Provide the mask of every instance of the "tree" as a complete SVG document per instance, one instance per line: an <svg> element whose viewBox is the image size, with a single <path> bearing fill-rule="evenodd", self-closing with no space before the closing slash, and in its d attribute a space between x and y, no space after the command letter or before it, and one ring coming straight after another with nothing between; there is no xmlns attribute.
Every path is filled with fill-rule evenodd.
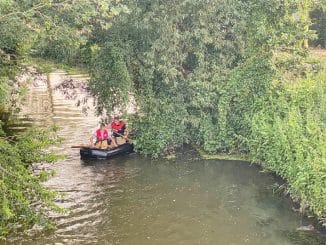
<svg viewBox="0 0 326 245"><path fill-rule="evenodd" d="M319 45L324 48L326 48L326 11L321 8L315 8L314 10L310 12L310 17L312 20L313 24L311 25L311 29L316 31L317 37L317 39L312 41L312 44L315 46L319 46Z"/></svg>
<svg viewBox="0 0 326 245"><path fill-rule="evenodd" d="M52 131L32 128L21 135L21 138L14 142L9 142L3 137L0 138L0 203L1 207L0 212L0 240L4 238L8 233L18 228L28 228L32 226L36 223L41 225L50 227L52 225L46 217L49 211L61 211L63 210L54 204L54 198L57 197L57 193L42 185L42 182L54 173L43 171L34 174L30 164L37 162L52 162L58 157L51 153L43 151L42 149L58 141L58 138Z"/></svg>
<svg viewBox="0 0 326 245"><path fill-rule="evenodd" d="M244 115L248 117L254 112L254 101L265 95L271 83L273 75L271 50L281 47L285 50L293 50L301 47L300 42L306 36L305 19L292 18L300 9L301 5L296 1L239 1L210 1L206 0L194 1L155 1L130 1L126 3L131 13L121 14L113 23L112 28L96 32L92 35L102 37L93 41L97 46L97 58L92 67L92 80L90 88L100 103L99 111L112 111L113 107L123 105L126 93L132 92L136 97L139 113L132 121L139 131L135 146L144 153L161 152L170 147L183 142L192 141L203 146L207 151L230 151L238 149L249 132L248 121L242 119ZM112 52L121 54L113 57Z"/></svg>
<svg viewBox="0 0 326 245"><path fill-rule="evenodd" d="M55 143L58 139L53 135L49 136L47 130L30 129L21 136L21 140L13 140L7 137L5 130L5 118L15 109L10 102L13 91L20 88L14 78L22 68L24 59L32 54L54 59L59 59L65 62L75 62L80 52L80 46L85 45L88 35L89 25L94 22L93 18L101 15L102 19L94 21L102 24L114 9L107 1L67 0L8 0L0 2L0 207L0 240L4 238L8 233L18 228L22 229L29 228L36 223L51 228L47 215L49 211L62 211L54 203L56 193L43 186L41 182L54 173L42 171L38 173L33 172L31 163L50 162L55 160L56 156L43 151L43 148Z"/></svg>
<svg viewBox="0 0 326 245"><path fill-rule="evenodd" d="M88 40L91 39L91 30L96 28L99 29L106 29L110 26L111 20L114 16L118 15L120 11L126 11L123 4L118 0L107 1L105 0L41 0L26 0L20 1L9 0L0 2L0 106L0 112L11 110L8 98L15 86L15 76L22 65L24 59L33 56L42 57L48 59L52 59L62 63L77 64L81 65L89 62L92 50L91 45L87 45Z"/></svg>

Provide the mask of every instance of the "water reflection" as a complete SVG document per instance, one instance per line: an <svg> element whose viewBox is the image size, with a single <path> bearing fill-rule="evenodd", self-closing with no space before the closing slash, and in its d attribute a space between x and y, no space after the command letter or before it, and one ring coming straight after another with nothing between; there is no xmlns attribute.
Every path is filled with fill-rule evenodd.
<svg viewBox="0 0 326 245"><path fill-rule="evenodd" d="M97 126L99 119L92 114L85 116L80 108L75 107L76 101L67 100L59 91L53 90L50 94L34 93L34 100L40 94L39 100L45 102L36 105L48 105L44 110L40 108L31 116L40 123L55 123L61 127L60 135L66 138L65 142L57 147L58 151L66 153L67 158L51 166L57 173L55 177L50 179L46 184L64 194L57 202L71 211L66 214L53 214L53 218L57 224L57 230L50 232L44 232L33 229L28 235L14 234L8 244L118 244L124 245L180 244L267 244L324 244L324 237L314 233L304 233L296 231L298 227L310 223L291 210L291 202L280 195L274 195L272 188L277 181L272 175L261 173L259 168L242 162L208 161L199 160L187 148L176 161L152 161L134 154L108 160L80 160L78 149L70 149L70 145L83 142ZM50 73L50 87L55 87L65 79L65 72ZM32 102L29 110L34 111Z"/></svg>

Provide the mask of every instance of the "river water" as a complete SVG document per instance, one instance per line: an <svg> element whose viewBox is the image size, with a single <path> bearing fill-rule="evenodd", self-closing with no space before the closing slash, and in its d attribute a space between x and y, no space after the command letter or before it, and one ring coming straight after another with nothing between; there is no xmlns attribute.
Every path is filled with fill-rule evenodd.
<svg viewBox="0 0 326 245"><path fill-rule="evenodd" d="M317 232L311 231L305 232L296 230L300 227L310 225L311 221L294 212L292 202L275 191L280 183L273 175L263 172L257 166L237 161L200 160L193 150L185 148L177 156L175 160L153 160L134 154L109 160L81 161L78 150L69 148L72 144L86 143L92 131L98 126L99 118L90 113L85 115L80 107L76 107L76 100L69 100L59 91L52 89L66 78L65 72L57 71L49 75L50 82L31 87L25 110L38 125L57 124L61 129L59 134L65 138L64 142L55 148L60 152L65 153L67 157L50 166L57 174L45 184L65 195L57 200L59 205L68 209L68 213L51 215L58 228L44 233L36 227L25 234L13 234L5 244L100 244L145 245L176 244L180 245L205 244L255 244L259 245L276 244L325 244L325 237ZM71 76L77 80L84 80L83 76Z"/></svg>

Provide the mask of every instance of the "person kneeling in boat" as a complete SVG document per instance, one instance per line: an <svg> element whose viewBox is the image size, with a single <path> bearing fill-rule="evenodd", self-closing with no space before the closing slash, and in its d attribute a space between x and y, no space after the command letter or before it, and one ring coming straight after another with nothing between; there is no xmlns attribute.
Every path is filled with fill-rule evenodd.
<svg viewBox="0 0 326 245"><path fill-rule="evenodd" d="M116 115L111 123L111 129L113 133L112 136L112 145L114 146L118 146L117 138L120 137L122 137L127 143L128 141L128 130L126 126L126 125L123 120L122 120L117 116Z"/></svg>
<svg viewBox="0 0 326 245"><path fill-rule="evenodd" d="M106 149L110 147L111 140L112 141L108 131L106 128L104 123L101 123L100 128L91 136L90 141L91 145L93 145L97 148L104 149ZM95 143L94 141L95 138Z"/></svg>

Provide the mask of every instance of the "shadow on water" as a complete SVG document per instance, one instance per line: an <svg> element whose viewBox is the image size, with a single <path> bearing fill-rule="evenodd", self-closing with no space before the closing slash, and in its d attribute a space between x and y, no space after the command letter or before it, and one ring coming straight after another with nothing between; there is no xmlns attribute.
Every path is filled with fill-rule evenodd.
<svg viewBox="0 0 326 245"><path fill-rule="evenodd" d="M305 232L297 231L297 227L309 225L310 221L292 210L292 202L274 190L280 185L279 180L269 173L263 173L259 167L245 162L233 161L201 160L194 151L186 147L176 155L174 160L154 160L134 154L119 157L107 160L80 160L79 151L68 146L85 140L97 126L100 119L90 115L86 116L75 106L74 102L68 101L57 91L52 92L53 111L42 121L54 121L61 127L60 135L67 139L57 150L66 153L67 158L56 163L51 167L58 173L45 184L63 194L56 202L70 212L64 214L50 214L57 225L57 230L46 232L35 228L25 234L13 234L6 244L117 244L125 245L206 244L255 244L259 245L290 244L325 244L325 236L313 231ZM65 75L62 71L49 75L54 87L58 85ZM38 116L43 117L41 112Z"/></svg>
<svg viewBox="0 0 326 245"><path fill-rule="evenodd" d="M283 232L283 236L287 238L292 244L301 245L325 245L326 241L325 235L321 235L321 234L317 232L297 231L281 231Z"/></svg>

